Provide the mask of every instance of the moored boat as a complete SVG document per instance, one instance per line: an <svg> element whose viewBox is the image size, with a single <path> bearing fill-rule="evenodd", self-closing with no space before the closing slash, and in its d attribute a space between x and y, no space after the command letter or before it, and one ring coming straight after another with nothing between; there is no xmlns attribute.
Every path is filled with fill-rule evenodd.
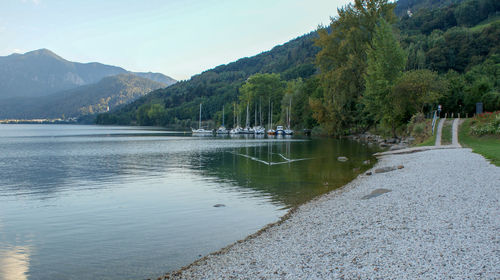
<svg viewBox="0 0 500 280"><path fill-rule="evenodd" d="M223 106L222 121L222 125L217 129L216 134L219 135L224 135L229 133L230 131L227 129L226 128L224 124L224 108Z"/></svg>
<svg viewBox="0 0 500 280"><path fill-rule="evenodd" d="M276 135L284 135L284 130L283 126L277 126L275 133L276 131Z"/></svg>
<svg viewBox="0 0 500 280"><path fill-rule="evenodd" d="M199 120L199 128L197 129L192 129L192 132L193 136L212 136L213 134L213 130L208 130L201 127L201 115L202 105L200 102Z"/></svg>

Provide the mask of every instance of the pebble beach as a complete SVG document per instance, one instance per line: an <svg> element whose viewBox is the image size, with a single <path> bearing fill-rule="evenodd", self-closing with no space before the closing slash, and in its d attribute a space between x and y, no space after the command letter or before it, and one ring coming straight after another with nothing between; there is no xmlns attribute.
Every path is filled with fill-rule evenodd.
<svg viewBox="0 0 500 280"><path fill-rule="evenodd" d="M415 153L382 156L372 169L396 166L405 167L388 172L360 176L342 188L322 196L297 208L282 222L268 227L257 234L201 259L189 266L164 276L169 279L444 279L500 279L500 169L469 149L456 148L424 151Z"/></svg>

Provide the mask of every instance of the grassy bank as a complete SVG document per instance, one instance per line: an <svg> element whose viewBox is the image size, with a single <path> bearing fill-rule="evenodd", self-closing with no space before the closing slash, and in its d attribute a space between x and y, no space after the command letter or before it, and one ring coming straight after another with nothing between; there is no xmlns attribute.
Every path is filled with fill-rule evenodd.
<svg viewBox="0 0 500 280"><path fill-rule="evenodd" d="M436 137L436 133L434 133L434 135L429 136L427 139L420 143L415 146L433 146L435 145Z"/></svg>
<svg viewBox="0 0 500 280"><path fill-rule="evenodd" d="M464 147L472 148L473 151L482 155L486 158L490 160L494 165L500 166L500 137L491 135L481 136L476 136L470 135L471 119L467 119L460 127L459 132L459 138L460 144Z"/></svg>
<svg viewBox="0 0 500 280"><path fill-rule="evenodd" d="M415 139L414 143L413 141L413 146L434 146L436 137L435 132L433 136L432 133L432 119L426 119L421 122L414 124L410 127L412 132L411 134ZM437 124L436 127L437 129Z"/></svg>
<svg viewBox="0 0 500 280"><path fill-rule="evenodd" d="M450 145L452 142L452 124L453 120L451 119L447 119L444 124L442 129L441 140L441 144L444 145Z"/></svg>

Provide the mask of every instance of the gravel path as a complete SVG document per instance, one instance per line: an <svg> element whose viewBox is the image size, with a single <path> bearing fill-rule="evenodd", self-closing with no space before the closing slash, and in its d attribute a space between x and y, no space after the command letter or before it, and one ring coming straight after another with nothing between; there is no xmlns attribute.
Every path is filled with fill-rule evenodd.
<svg viewBox="0 0 500 280"><path fill-rule="evenodd" d="M435 146L441 146L441 139L442 131L444 124L446 120L446 118L441 118L439 122L437 128L435 144Z"/></svg>
<svg viewBox="0 0 500 280"><path fill-rule="evenodd" d="M457 118L453 120L452 129L452 144L450 145L461 147L458 140L458 128L460 124L461 121L460 118Z"/></svg>
<svg viewBox="0 0 500 280"><path fill-rule="evenodd" d="M376 173L371 176L362 175L339 191L335 191L303 205L281 224L269 227L260 234L200 260L182 271L168 276L175 279L441 279L500 279L500 168L490 164L481 156L473 153L468 149L442 149L409 154L384 156L373 169L387 166L404 165L403 169L385 173Z"/></svg>

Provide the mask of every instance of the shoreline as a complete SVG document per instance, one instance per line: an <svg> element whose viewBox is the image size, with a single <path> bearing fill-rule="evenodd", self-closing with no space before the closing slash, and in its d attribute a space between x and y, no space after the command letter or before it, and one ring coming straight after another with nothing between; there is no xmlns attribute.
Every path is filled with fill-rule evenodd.
<svg viewBox="0 0 500 280"><path fill-rule="evenodd" d="M338 212L339 216L348 216L340 224L348 228L359 230L347 210L351 210L360 215L366 215L365 211L359 212L358 208L348 209L353 206L345 202L351 202L362 205L384 200L384 207L391 206L391 202L399 202L404 208L406 200L399 200L393 201L390 197L399 192L397 179L404 181L407 173L418 172L412 176L419 177L418 170L412 170L419 164L419 160L410 162L407 159L425 159L430 155L437 159L456 156L470 158L472 163L494 171L493 178L500 180L500 169L489 163L480 155L474 154L468 149L446 149L444 150L433 150L410 154L390 155L383 156L370 170L390 165L400 164L409 165L409 168L369 176L362 174L358 175L355 179L342 187L317 197L299 206L292 208L276 222L267 225L259 231L206 256L178 270L166 274L158 279L183 279L248 277L252 278L259 277L266 278L301 277L320 273L323 277L333 277L346 276L355 277L372 276L395 277L393 273L383 274L385 270L377 266L369 274L364 274L354 269L339 269L324 273L325 267L320 266L315 270L304 269L314 264L307 265L313 259L318 258L317 250L322 251L324 244L317 248L318 244L310 243L314 239L306 238L303 234L317 237L318 233L340 230L344 227L338 228L339 221L331 221L329 217L317 209L326 208ZM345 256L341 255L334 258L321 258L323 262L329 263L335 267L346 266L347 261L342 262ZM359 241L350 232L330 241L334 243L347 238L347 243L366 242L364 235ZM362 193L365 197L370 195L369 189L377 190L386 187L390 188L366 199L360 199ZM494 193L493 198L498 200L498 192L500 187L491 186L485 191ZM486 264L486 273L491 276L497 275L500 271L490 268ZM380 180L385 181L388 186L368 187L373 183L377 184ZM488 210L500 214L498 203ZM351 250L359 250L358 246L350 247L343 253L349 255ZM362 230L370 232L377 223L371 224ZM493 220L493 229L500 229L499 221ZM382 211L380 215L391 220L395 218ZM294 263L303 269L286 269ZM498 251L498 241L492 241L494 250ZM320 216L318 224L309 224L316 219L316 215ZM333 252L338 250L337 246L332 246L328 249ZM291 261L283 261L282 255L286 255ZM468 169L467 164L461 164L461 168ZM412 245L402 249L414 250ZM290 235L297 239L290 242ZM279 244L283 240L288 241L283 245ZM289 254L295 250L301 257L296 254ZM427 267L427 271L433 271L432 267ZM379 247L374 247L375 251L379 252ZM403 225L395 223L397 228ZM423 271L421 275L430 275ZM447 171L454 170L448 166ZM431 168L426 171L437 171ZM375 207L374 212L381 210ZM384 230L385 234L393 234ZM417 271L419 266L413 266ZM424 203L417 201L417 205ZM483 234L488 235L491 230ZM391 262L397 261L389 258ZM275 252L281 257L276 257ZM473 182L476 178L470 178Z"/></svg>
<svg viewBox="0 0 500 280"><path fill-rule="evenodd" d="M315 197L311 199L296 206L289 208L286 214L280 217L278 221L268 224L263 227L257 231L245 237L244 239L238 240L216 251L210 253L198 259L193 262L174 271L167 273L163 276L162 276L157 279L175 279L175 277L181 276L182 272L191 268L201 263L212 256L215 256L223 254L228 251L235 246L242 243L247 242L262 235L267 231L282 224L292 217L295 212L299 210L302 206L313 202L320 199L324 196L334 193L340 193L354 181L358 179L361 176L366 176L364 172L374 169L377 164L376 162L372 167L359 174L355 177L349 182L335 189Z"/></svg>

